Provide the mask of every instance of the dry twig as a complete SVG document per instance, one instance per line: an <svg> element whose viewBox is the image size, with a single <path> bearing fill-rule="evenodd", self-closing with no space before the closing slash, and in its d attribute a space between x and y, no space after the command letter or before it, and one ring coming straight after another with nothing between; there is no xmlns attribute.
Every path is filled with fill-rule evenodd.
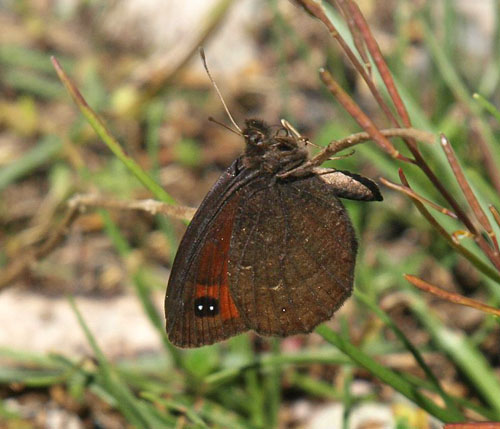
<svg viewBox="0 0 500 429"><path fill-rule="evenodd" d="M37 246L33 245L26 249L22 249L17 255L13 257L11 262L0 275L0 290L10 285L34 264L42 259L54 250L64 239L73 223L77 218L81 212L89 208L105 208L123 210L140 210L151 214L152 215L161 214L179 219L190 220L197 209L183 206L175 206L149 199L143 200L122 201L109 199L98 195L75 195L68 203L69 208L63 219L54 230L49 230L45 239L41 245Z"/></svg>
<svg viewBox="0 0 500 429"><path fill-rule="evenodd" d="M500 309L495 308L458 294L447 291L439 287L433 285L415 276L407 274L405 277L408 281L423 291L432 293L440 298L448 301L454 303L466 306L500 317Z"/></svg>

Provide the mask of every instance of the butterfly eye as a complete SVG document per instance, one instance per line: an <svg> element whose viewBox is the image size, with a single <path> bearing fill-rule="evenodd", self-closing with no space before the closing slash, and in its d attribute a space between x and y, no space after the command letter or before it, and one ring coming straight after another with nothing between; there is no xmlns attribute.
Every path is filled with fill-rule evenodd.
<svg viewBox="0 0 500 429"><path fill-rule="evenodd" d="M258 132L254 132L250 134L249 134L247 138L247 140L249 144L257 146L262 145L262 144L264 141L264 136L262 133Z"/></svg>
<svg viewBox="0 0 500 429"><path fill-rule="evenodd" d="M293 150L297 147L292 145L285 141L283 141L276 145L276 148L280 151L284 152Z"/></svg>

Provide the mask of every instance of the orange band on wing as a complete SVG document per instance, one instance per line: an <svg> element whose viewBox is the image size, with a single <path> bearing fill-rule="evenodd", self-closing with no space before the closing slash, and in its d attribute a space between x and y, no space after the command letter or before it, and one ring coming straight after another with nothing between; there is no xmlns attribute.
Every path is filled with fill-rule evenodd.
<svg viewBox="0 0 500 429"><path fill-rule="evenodd" d="M196 286L195 298L209 297L218 301L220 316L223 320L231 319L240 317L238 310L233 300L229 289L228 268L228 263L231 237L234 219L234 208L239 200L235 198L225 208L220 214L217 220L201 251L196 278Z"/></svg>

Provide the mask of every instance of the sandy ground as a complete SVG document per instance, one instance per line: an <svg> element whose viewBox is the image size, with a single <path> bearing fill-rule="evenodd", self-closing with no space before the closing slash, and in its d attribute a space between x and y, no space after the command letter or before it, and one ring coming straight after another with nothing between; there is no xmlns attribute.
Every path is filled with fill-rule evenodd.
<svg viewBox="0 0 500 429"><path fill-rule="evenodd" d="M85 356L91 351L67 299L63 297L48 297L27 291L9 289L0 294L0 346L24 351L41 353L56 352L74 356ZM117 297L104 299L81 297L76 298L77 305L89 327L108 357L133 356L143 352L161 349L159 338L144 313L139 301L135 295L128 293ZM154 297L160 311L162 307L163 296L159 293ZM23 317L18 317L21 310Z"/></svg>

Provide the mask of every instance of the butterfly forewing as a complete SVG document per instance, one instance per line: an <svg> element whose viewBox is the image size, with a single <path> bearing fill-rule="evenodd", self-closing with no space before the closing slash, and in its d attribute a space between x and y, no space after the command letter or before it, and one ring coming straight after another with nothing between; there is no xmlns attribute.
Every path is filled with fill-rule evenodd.
<svg viewBox="0 0 500 429"><path fill-rule="evenodd" d="M195 347L220 341L247 329L230 294L228 274L228 258L233 225L240 195L232 186L236 182L237 170L235 162L222 176L204 200L188 228L179 247L170 276L165 303L165 310L167 322L167 331L170 341L179 347Z"/></svg>

